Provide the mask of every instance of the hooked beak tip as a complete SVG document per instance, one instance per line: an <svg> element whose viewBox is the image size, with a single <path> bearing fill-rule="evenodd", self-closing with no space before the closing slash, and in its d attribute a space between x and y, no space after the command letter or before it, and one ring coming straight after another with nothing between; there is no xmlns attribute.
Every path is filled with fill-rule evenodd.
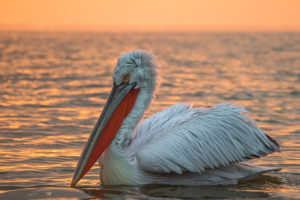
<svg viewBox="0 0 300 200"><path fill-rule="evenodd" d="M70 185L71 188L75 188L76 184L76 183L72 181Z"/></svg>

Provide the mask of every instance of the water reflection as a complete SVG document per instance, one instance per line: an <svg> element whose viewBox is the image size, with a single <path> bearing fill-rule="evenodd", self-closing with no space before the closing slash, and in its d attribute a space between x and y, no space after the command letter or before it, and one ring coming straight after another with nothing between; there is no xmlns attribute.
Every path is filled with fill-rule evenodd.
<svg viewBox="0 0 300 200"><path fill-rule="evenodd" d="M151 185L128 187L103 187L100 189L81 187L80 190L84 191L86 194L100 198L118 198L126 196L133 199L150 198L168 198L191 199L230 199L237 198L241 199L258 198L267 198L271 196L263 190L278 192L276 189L278 185L283 184L280 178L265 175L261 177L252 181L248 181L242 182L236 186L228 185L230 186L211 186L191 187L181 186L159 185Z"/></svg>
<svg viewBox="0 0 300 200"><path fill-rule="evenodd" d="M227 187L180 187L164 186L158 185L156 186L148 186L141 188L142 193L147 195L147 196L159 198L171 198L194 199L225 199L240 198L238 199L247 198L266 198L270 196L266 193L261 191L251 191L234 190L233 188Z"/></svg>

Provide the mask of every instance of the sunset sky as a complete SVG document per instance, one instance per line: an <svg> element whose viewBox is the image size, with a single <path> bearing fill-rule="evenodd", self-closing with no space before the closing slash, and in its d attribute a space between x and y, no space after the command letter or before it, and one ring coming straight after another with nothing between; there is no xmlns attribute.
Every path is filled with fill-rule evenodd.
<svg viewBox="0 0 300 200"><path fill-rule="evenodd" d="M148 30L152 31L159 30L214 30L229 31L233 30L246 31L300 31L300 0L147 0L149 1L141 0L0 0L0 29L28 29L51 30Z"/></svg>

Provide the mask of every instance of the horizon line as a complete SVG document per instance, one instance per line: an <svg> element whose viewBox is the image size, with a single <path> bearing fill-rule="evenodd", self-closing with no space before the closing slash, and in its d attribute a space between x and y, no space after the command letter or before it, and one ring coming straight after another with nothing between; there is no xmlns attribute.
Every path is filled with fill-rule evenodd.
<svg viewBox="0 0 300 200"><path fill-rule="evenodd" d="M278 27L246 26L207 26L203 25L195 26L174 25L158 26L150 26L152 25L147 26L133 25L107 26L75 25L70 25L64 26L60 25L52 26L47 26L41 25L43 26L33 25L14 25L0 24L0 31L31 31L44 32L42 31L49 32L82 32L300 32L300 27L287 27L289 26L282 27Z"/></svg>

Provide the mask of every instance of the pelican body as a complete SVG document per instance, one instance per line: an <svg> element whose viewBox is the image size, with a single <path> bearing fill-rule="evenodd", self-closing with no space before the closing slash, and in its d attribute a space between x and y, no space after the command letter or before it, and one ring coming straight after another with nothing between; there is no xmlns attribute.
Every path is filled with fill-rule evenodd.
<svg viewBox="0 0 300 200"><path fill-rule="evenodd" d="M138 50L120 56L113 73L113 88L105 106L94 128L78 162L71 184L72 188L85 175L98 159L101 167L101 183L105 185L133 185L156 184L187 185L202 185L235 184L240 180L250 178L262 173L280 169L275 167L262 168L257 166L252 166L240 163L249 159L261 157L276 151L281 151L278 143L256 126L254 121L244 115L245 111L242 107L229 103L225 103L209 108L194 108L189 104L176 104L140 122L152 99L157 85L158 66L153 56L148 51Z"/></svg>

